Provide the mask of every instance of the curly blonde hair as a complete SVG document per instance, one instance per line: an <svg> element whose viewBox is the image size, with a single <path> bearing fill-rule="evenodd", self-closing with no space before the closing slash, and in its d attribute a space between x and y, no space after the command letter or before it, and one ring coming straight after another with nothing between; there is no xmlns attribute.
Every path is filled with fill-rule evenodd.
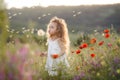
<svg viewBox="0 0 120 80"><path fill-rule="evenodd" d="M61 51L66 52L64 53L68 53L69 49L70 42L69 38L67 25L64 19L56 17L53 17L50 21L47 28L47 35L48 39L53 37L48 33L49 28L49 24L53 22L55 22L57 24L56 28L57 26L57 30L56 35L58 39L59 37L58 42L61 49Z"/></svg>

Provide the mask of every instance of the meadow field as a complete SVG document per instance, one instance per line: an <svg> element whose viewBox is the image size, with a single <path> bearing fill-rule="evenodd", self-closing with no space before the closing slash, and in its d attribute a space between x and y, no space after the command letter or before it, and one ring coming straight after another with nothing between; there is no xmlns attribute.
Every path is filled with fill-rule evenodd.
<svg viewBox="0 0 120 80"><path fill-rule="evenodd" d="M6 45L5 54L1 56L0 57L4 61L0 64L2 65L0 69L0 80L119 80L120 78L120 37L113 28L109 29L105 29L101 31L94 30L92 34L81 34L77 33L73 34L69 34L71 43L70 44L70 48L69 52L68 57L67 56L70 66L70 68L61 67L57 70L59 71L59 76L53 76L53 77L48 75L47 71L45 71L45 66L46 58L48 58L41 53L43 52L47 52L47 47L46 43L47 39L45 33L44 34L41 30L35 35L33 35L32 30L26 31L28 30L23 29L23 35L17 35L18 33L14 31L10 32L7 33L9 33L8 40Z"/></svg>
<svg viewBox="0 0 120 80"><path fill-rule="evenodd" d="M111 7L113 5L103 6L96 6L98 7L93 6L89 7L89 6L67 7L63 6L59 7L54 7L54 6L46 8L39 7L35 7L19 9L15 9L7 10L4 7L4 3L3 5L4 0L0 0L0 80L120 80L120 38L119 9L119 3L117 6ZM58 69L56 70L60 73L56 76L49 76L48 72L46 70L45 72L45 67L47 56L42 53L47 52L48 46L46 43L47 41L46 32L45 30L49 19L56 15L64 17L67 22L68 20L70 43L69 53L67 54L67 58L70 65L71 66L67 69L64 65L60 64ZM101 25L105 25L107 24L109 25L114 23L116 25L107 26L101 26L97 27L92 25L99 25L97 24L101 23ZM30 19L34 19L32 20L31 20L29 25L28 23ZM41 10L41 14L39 10L39 8ZM36 22L36 25L34 25L34 22ZM107 7L105 8L100 8L102 7ZM43 26L41 28L41 25L45 25ZM60 12L63 10L63 13ZM51 9L51 13L49 12ZM29 15L26 13L30 13Z"/></svg>

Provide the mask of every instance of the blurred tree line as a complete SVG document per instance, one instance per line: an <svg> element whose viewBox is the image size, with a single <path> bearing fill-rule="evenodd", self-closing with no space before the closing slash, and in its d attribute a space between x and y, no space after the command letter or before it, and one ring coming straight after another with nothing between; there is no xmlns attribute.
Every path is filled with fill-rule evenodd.
<svg viewBox="0 0 120 80"><path fill-rule="evenodd" d="M14 8L8 9L8 14L10 23L10 27L16 29L16 30L20 30L24 27L27 27L29 22L32 21L36 23L35 29L41 28L45 30L46 30L46 27L49 21L52 17L57 16L65 19L68 25L69 31L75 30L74 31L74 32L81 31L93 31L93 29L98 29L108 27L112 26L110 25L112 24L116 30L120 31L120 4L114 4L112 5L98 5L84 6L86 5L78 6L53 6L45 7L37 6L31 7L29 8L25 7L21 9L18 9Z"/></svg>

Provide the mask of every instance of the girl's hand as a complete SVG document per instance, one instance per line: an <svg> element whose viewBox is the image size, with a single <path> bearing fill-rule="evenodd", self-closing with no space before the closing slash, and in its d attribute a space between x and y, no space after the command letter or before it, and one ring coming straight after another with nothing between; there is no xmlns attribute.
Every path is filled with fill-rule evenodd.
<svg viewBox="0 0 120 80"><path fill-rule="evenodd" d="M56 59L60 56L57 54L53 54L50 56L54 59Z"/></svg>

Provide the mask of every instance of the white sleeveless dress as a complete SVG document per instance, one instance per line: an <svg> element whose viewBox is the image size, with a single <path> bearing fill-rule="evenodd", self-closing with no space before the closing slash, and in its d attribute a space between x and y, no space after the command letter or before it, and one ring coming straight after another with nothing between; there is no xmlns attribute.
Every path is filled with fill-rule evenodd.
<svg viewBox="0 0 120 80"><path fill-rule="evenodd" d="M49 39L48 42L48 50L47 59L45 67L45 70L48 71L49 75L53 76L58 74L59 73L55 70L59 67L60 62L61 63L65 65L65 67L70 67L68 61L67 60L67 56L65 52L65 54L61 56L56 59L54 59L50 56L53 54L60 54L61 49L60 48L59 44L58 43L58 39L54 40Z"/></svg>

